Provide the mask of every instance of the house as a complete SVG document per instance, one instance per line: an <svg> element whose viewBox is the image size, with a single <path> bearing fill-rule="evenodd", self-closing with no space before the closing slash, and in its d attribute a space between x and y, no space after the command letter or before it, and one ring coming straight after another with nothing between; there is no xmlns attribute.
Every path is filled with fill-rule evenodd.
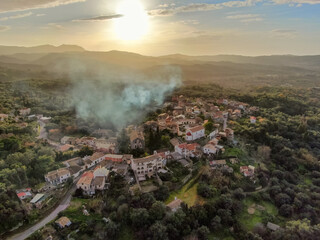
<svg viewBox="0 0 320 240"><path fill-rule="evenodd" d="M73 137L65 136L60 140L61 144L67 144L74 145L75 143L75 138Z"/></svg>
<svg viewBox="0 0 320 240"><path fill-rule="evenodd" d="M30 108L24 108L19 110L19 114L22 116L26 116L30 114L31 110Z"/></svg>
<svg viewBox="0 0 320 240"><path fill-rule="evenodd" d="M68 168L72 177L75 178L77 178L83 170L84 169L80 166L76 165L73 165Z"/></svg>
<svg viewBox="0 0 320 240"><path fill-rule="evenodd" d="M210 161L210 163L209 163L212 168L222 167L226 165L226 160L212 160L214 161Z"/></svg>
<svg viewBox="0 0 320 240"><path fill-rule="evenodd" d="M24 190L25 191L18 192L17 195L20 200L23 200L27 198L32 197L32 195L30 191Z"/></svg>
<svg viewBox="0 0 320 240"><path fill-rule="evenodd" d="M241 166L240 168L240 172L246 177L251 177L255 174L254 173L255 168L253 166L249 165L250 166Z"/></svg>
<svg viewBox="0 0 320 240"><path fill-rule="evenodd" d="M58 147L58 151L63 152L65 152L69 150L74 148L74 145L66 144L63 145Z"/></svg>
<svg viewBox="0 0 320 240"><path fill-rule="evenodd" d="M192 167L193 163L192 165L192 161L188 161L188 160L181 158L183 159L180 159L177 161L181 163L183 167Z"/></svg>
<svg viewBox="0 0 320 240"><path fill-rule="evenodd" d="M42 202L45 198L45 195L43 194L36 194L35 197L29 202L31 203L37 207L40 207Z"/></svg>
<svg viewBox="0 0 320 240"><path fill-rule="evenodd" d="M121 164L117 163L113 165L112 171L122 176L125 176L127 174L128 170L128 165L126 164Z"/></svg>
<svg viewBox="0 0 320 240"><path fill-rule="evenodd" d="M108 161L108 160L114 162L118 163L122 163L124 160L124 155L107 154L106 154L104 157L104 159Z"/></svg>
<svg viewBox="0 0 320 240"><path fill-rule="evenodd" d="M101 152L108 153L114 153L118 150L116 150L116 145L112 140L112 142L105 139L98 139L94 141L95 145L94 145L96 150Z"/></svg>
<svg viewBox="0 0 320 240"><path fill-rule="evenodd" d="M70 226L72 223L69 218L62 216L64 217L62 217L55 221L55 222L60 228L64 228Z"/></svg>
<svg viewBox="0 0 320 240"><path fill-rule="evenodd" d="M71 177L71 173L70 172L67 168L61 168L57 170L55 170L50 172L45 175L45 181L50 183L54 185L58 185L63 183L67 181L67 179Z"/></svg>
<svg viewBox="0 0 320 240"><path fill-rule="evenodd" d="M96 165L105 159L105 154L102 152L96 152L91 156L90 157L91 162L92 160L93 165Z"/></svg>
<svg viewBox="0 0 320 240"><path fill-rule="evenodd" d="M0 121L6 121L4 120L8 119L8 115L6 114L0 114Z"/></svg>
<svg viewBox="0 0 320 240"><path fill-rule="evenodd" d="M181 142L176 138L172 138L170 141L171 144L174 148L177 144L178 146Z"/></svg>
<svg viewBox="0 0 320 240"><path fill-rule="evenodd" d="M203 148L203 152L206 154L211 155L211 154L215 154L217 153L217 149L214 145L210 144L206 144Z"/></svg>
<svg viewBox="0 0 320 240"><path fill-rule="evenodd" d="M129 154L124 154L123 157L123 162L127 163L129 166L131 163L132 158L133 160L133 155Z"/></svg>
<svg viewBox="0 0 320 240"><path fill-rule="evenodd" d="M186 137L185 137L187 141L191 141L201 138L205 136L205 130L203 126L201 125L198 126L190 128L186 131Z"/></svg>
<svg viewBox="0 0 320 240"><path fill-rule="evenodd" d="M256 122L256 117L252 116L250 118L250 122L251 124L255 124Z"/></svg>
<svg viewBox="0 0 320 240"><path fill-rule="evenodd" d="M185 143L183 143L176 146L175 147L175 152L177 152L183 156L186 157L197 157L199 155L198 151L200 147L200 145L196 143L189 144Z"/></svg>
<svg viewBox="0 0 320 240"><path fill-rule="evenodd" d="M85 157L84 159L85 169L89 169L94 166L95 166L94 162L89 158L91 157Z"/></svg>
<svg viewBox="0 0 320 240"><path fill-rule="evenodd" d="M275 231L279 229L280 227L280 226L270 222L267 223L267 228L273 231Z"/></svg>
<svg viewBox="0 0 320 240"><path fill-rule="evenodd" d="M174 198L176 199L166 205L172 212L176 212L180 207L181 209L181 206L182 200L181 200L177 198Z"/></svg>
<svg viewBox="0 0 320 240"><path fill-rule="evenodd" d="M93 172L94 178L98 177L102 177L107 178L109 174L109 170L106 168L99 166L98 167L97 166Z"/></svg>
<svg viewBox="0 0 320 240"><path fill-rule="evenodd" d="M106 178L102 176L98 176L94 178L92 182L92 188L95 190L100 190L100 191L104 190L106 181Z"/></svg>
<svg viewBox="0 0 320 240"><path fill-rule="evenodd" d="M158 170L163 168L165 164L165 159L163 159L161 155L157 154L156 155L152 155L142 158L137 159L133 159L131 162L131 167L138 179L137 180L141 181L146 180L146 176L152 177Z"/></svg>
<svg viewBox="0 0 320 240"><path fill-rule="evenodd" d="M139 131L135 130L133 130L130 135L130 143L131 149L144 149L145 147L145 141L143 133Z"/></svg>
<svg viewBox="0 0 320 240"><path fill-rule="evenodd" d="M163 158L167 158L170 154L170 150L168 149L160 149L158 150L154 150L153 154L160 154Z"/></svg>
<svg viewBox="0 0 320 240"><path fill-rule="evenodd" d="M219 133L218 129L216 129L210 133L209 136L210 139L214 139Z"/></svg>
<svg viewBox="0 0 320 240"><path fill-rule="evenodd" d="M227 139L232 141L234 138L234 131L232 129L228 128L225 129L226 137Z"/></svg>
<svg viewBox="0 0 320 240"><path fill-rule="evenodd" d="M83 159L79 157L74 157L76 158L69 159L63 162L63 163L66 167L75 166L83 166Z"/></svg>
<svg viewBox="0 0 320 240"><path fill-rule="evenodd" d="M93 194L94 194L94 189L92 189L92 182L94 178L94 176L93 171L88 171L84 173L83 173L81 177L78 181L76 185L77 187L77 189L82 189L85 193L90 195Z"/></svg>

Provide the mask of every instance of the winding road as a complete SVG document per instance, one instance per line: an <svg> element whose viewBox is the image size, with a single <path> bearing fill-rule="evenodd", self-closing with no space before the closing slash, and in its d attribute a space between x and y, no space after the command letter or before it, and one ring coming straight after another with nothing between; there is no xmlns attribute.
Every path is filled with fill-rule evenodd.
<svg viewBox="0 0 320 240"><path fill-rule="evenodd" d="M25 239L35 232L43 227L48 223L56 218L60 212L66 209L70 204L73 192L76 190L76 185L74 184L71 189L67 192L58 206L47 216L31 227L27 229L20 233L14 235L6 239L11 240L23 240ZM53 142L48 139L48 134L46 131L45 127L45 123L39 120L38 122L40 126L40 130L39 134L38 139L44 139L48 141L51 145L55 146L58 144Z"/></svg>
<svg viewBox="0 0 320 240"><path fill-rule="evenodd" d="M43 227L48 223L56 218L60 212L66 209L70 204L72 196L72 193L75 191L76 187L77 186L73 186L66 194L60 203L59 206L54 209L49 215L33 226L27 229L22 232L7 238L9 240L23 240L25 239L35 232Z"/></svg>

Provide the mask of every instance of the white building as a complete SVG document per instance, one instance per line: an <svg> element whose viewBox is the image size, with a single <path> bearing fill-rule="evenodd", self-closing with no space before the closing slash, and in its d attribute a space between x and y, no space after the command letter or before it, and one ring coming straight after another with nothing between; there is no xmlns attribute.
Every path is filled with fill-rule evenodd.
<svg viewBox="0 0 320 240"><path fill-rule="evenodd" d="M216 154L218 151L216 147L214 145L210 144L206 144L203 148L203 151L204 153L209 155L210 154Z"/></svg>
<svg viewBox="0 0 320 240"><path fill-rule="evenodd" d="M131 167L132 169L135 173L138 178L139 182L140 181L146 180L146 176L152 177L159 169L163 169L163 168L165 164L165 159L159 154L155 154L157 155L153 155L142 158L137 159L133 159L131 162Z"/></svg>
<svg viewBox="0 0 320 240"><path fill-rule="evenodd" d="M71 177L71 175L70 171L66 168L60 168L60 169L52 171L45 175L45 181L50 183L54 185L57 185L63 183L67 181L67 179Z"/></svg>
<svg viewBox="0 0 320 240"><path fill-rule="evenodd" d="M216 137L219 133L218 129L216 129L210 133L209 136L210 140Z"/></svg>
<svg viewBox="0 0 320 240"><path fill-rule="evenodd" d="M191 141L202 138L203 137L205 137L205 130L203 126L201 125L191 128L189 128L186 132L186 139L187 141Z"/></svg>
<svg viewBox="0 0 320 240"><path fill-rule="evenodd" d="M184 157L196 157L197 155L197 151L200 146L199 144L195 143L190 144L184 143L175 146L175 152L179 153L180 154Z"/></svg>

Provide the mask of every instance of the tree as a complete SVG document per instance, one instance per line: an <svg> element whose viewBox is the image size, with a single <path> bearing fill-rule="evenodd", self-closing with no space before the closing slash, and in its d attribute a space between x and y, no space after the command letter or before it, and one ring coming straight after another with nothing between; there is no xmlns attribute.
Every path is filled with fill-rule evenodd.
<svg viewBox="0 0 320 240"><path fill-rule="evenodd" d="M93 149L88 146L83 146L85 147L82 147L78 153L79 156L83 158L83 157L87 156L91 156L94 152Z"/></svg>
<svg viewBox="0 0 320 240"><path fill-rule="evenodd" d="M163 185L161 185L157 191L155 193L155 195L154 193L156 199L160 201L162 201L166 200L169 196L169 188L167 186Z"/></svg>
<svg viewBox="0 0 320 240"><path fill-rule="evenodd" d="M283 204L280 208L279 210L279 214L285 217L291 217L293 212L293 207L291 205L287 204Z"/></svg>
<svg viewBox="0 0 320 240"><path fill-rule="evenodd" d="M156 223L152 225L149 229L150 235L151 235L151 239L156 240L166 240L168 239L167 228L160 222L156 222Z"/></svg>
<svg viewBox="0 0 320 240"><path fill-rule="evenodd" d="M213 122L209 121L208 122L204 124L204 127L207 134L211 133L214 129L214 125Z"/></svg>
<svg viewBox="0 0 320 240"><path fill-rule="evenodd" d="M206 226L202 226L197 229L197 234L199 238L199 239L204 240L208 239L208 236L210 232L208 228Z"/></svg>
<svg viewBox="0 0 320 240"><path fill-rule="evenodd" d="M148 211L144 208L138 208L136 209L132 209L130 216L131 221L133 226L138 229L138 228L142 228L147 226L149 222L149 215Z"/></svg>
<svg viewBox="0 0 320 240"><path fill-rule="evenodd" d="M165 215L166 211L166 207L162 202L158 201L156 201L152 206L149 211L150 218L154 220L154 221L157 220L162 220L162 219Z"/></svg>

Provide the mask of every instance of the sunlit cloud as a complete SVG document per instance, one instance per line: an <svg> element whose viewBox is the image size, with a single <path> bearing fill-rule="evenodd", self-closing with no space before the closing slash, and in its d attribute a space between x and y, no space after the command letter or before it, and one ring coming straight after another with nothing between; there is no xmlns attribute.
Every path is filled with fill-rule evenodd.
<svg viewBox="0 0 320 240"><path fill-rule="evenodd" d="M8 26L1 26L0 24L0 32L3 32L8 30L11 28Z"/></svg>
<svg viewBox="0 0 320 240"><path fill-rule="evenodd" d="M87 0L29 0L25 1L17 0L1 0L0 9L0 13L6 12L17 11L21 11L31 9L46 8L55 7L60 5L64 5L79 2L83 2Z"/></svg>
<svg viewBox="0 0 320 240"><path fill-rule="evenodd" d="M271 35L272 37L285 38L295 38L297 35L298 34L296 30L286 29L275 29L271 31Z"/></svg>
<svg viewBox="0 0 320 240"><path fill-rule="evenodd" d="M101 21L113 19L118 18L120 18L124 16L121 14L113 14L115 15L111 15L99 16L90 18L75 20L78 21Z"/></svg>
<svg viewBox="0 0 320 240"><path fill-rule="evenodd" d="M28 12L28 13L21 14L9 16L8 17L4 17L0 18L0 21L6 21L12 19L17 19L27 17L33 15L33 14L32 12Z"/></svg>

